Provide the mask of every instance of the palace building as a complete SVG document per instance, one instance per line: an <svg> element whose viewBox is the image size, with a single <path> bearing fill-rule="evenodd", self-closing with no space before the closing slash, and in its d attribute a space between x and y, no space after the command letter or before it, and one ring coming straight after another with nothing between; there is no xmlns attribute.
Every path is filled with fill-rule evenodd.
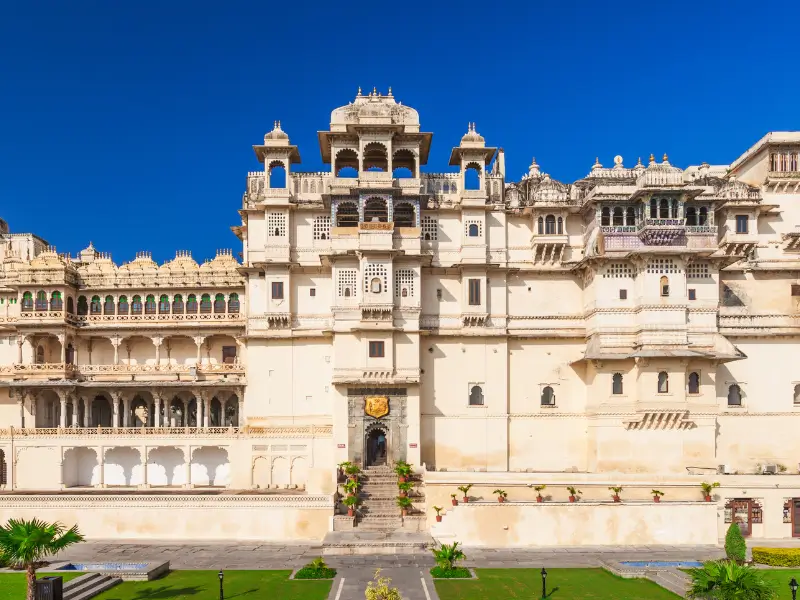
<svg viewBox="0 0 800 600"><path fill-rule="evenodd" d="M488 144L473 123L452 151L447 173L426 170L433 134L423 131L418 113L389 94L359 92L354 101L331 112L330 128L317 134L325 172L300 172L301 153L278 123L253 150L263 168L248 175L234 231L242 246L199 264L186 249L159 266L145 250L121 265L91 244L76 254L62 253L34 234L14 233L0 220L0 519L27 514L77 523L93 538L321 540L328 531L354 528L417 531L474 545L714 544L732 521L753 538L800 537L800 277L800 132L770 132L728 165L673 166L666 155L604 166L596 159L582 179L567 184L551 178L535 160L518 182L506 176L504 150ZM410 514L402 519L393 503L366 500L354 519L339 504L337 465L347 460L374 470L399 460L411 462L420 477ZM450 496L467 484L471 502L452 505ZM706 502L702 483L720 483ZM569 502L567 486L581 490L579 502ZM508 491L508 502L497 503L493 489ZM613 502L608 488L620 486L622 502ZM434 520L433 505L446 507L441 523ZM533 486L546 486L538 503Z"/></svg>

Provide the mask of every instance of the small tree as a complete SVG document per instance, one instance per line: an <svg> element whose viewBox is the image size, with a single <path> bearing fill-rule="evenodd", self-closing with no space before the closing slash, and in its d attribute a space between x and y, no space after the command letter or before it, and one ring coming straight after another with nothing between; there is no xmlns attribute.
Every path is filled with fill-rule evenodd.
<svg viewBox="0 0 800 600"><path fill-rule="evenodd" d="M380 576L381 569L376 569L373 580L369 582L365 591L365 596L366 600L402 600L399 590L395 587L391 587L391 578Z"/></svg>
<svg viewBox="0 0 800 600"><path fill-rule="evenodd" d="M691 581L691 587L687 594L688 598L700 600L772 600L778 597L774 584L765 578L763 571L724 560L705 562L702 568L690 569L689 574Z"/></svg>
<svg viewBox="0 0 800 600"><path fill-rule="evenodd" d="M35 600L36 567L39 562L84 539L78 530L77 525L67 530L63 525L57 522L51 524L34 518L30 521L10 519L6 525L0 527L0 559L10 565L25 568L27 583L27 600Z"/></svg>
<svg viewBox="0 0 800 600"><path fill-rule="evenodd" d="M451 570L455 568L457 562L466 558L464 552L458 548L459 542L453 542L453 544L442 544L438 549L436 548L432 549L437 565L443 570Z"/></svg>
<svg viewBox="0 0 800 600"><path fill-rule="evenodd" d="M725 543L725 550L728 559L742 565L746 559L746 542L737 523L733 522L730 526L726 534Z"/></svg>

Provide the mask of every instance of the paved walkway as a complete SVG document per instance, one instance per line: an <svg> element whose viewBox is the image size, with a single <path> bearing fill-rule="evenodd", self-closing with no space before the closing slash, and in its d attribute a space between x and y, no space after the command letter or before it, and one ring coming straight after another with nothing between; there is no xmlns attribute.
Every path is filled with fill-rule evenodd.
<svg viewBox="0 0 800 600"><path fill-rule="evenodd" d="M398 588L403 600L439 600L428 568L421 569L415 568L388 568L381 570L380 577L388 577L392 580L390 586ZM363 600L368 582L374 578L374 569L365 569L345 568L339 572L329 595L329 600Z"/></svg>

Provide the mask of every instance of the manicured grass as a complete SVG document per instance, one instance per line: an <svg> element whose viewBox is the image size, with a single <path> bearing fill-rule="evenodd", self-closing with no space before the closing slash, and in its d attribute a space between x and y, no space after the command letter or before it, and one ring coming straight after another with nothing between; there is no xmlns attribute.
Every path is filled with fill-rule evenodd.
<svg viewBox="0 0 800 600"><path fill-rule="evenodd" d="M174 571L159 579L148 582L125 582L96 597L96 600L219 600L219 582L217 571L202 570L194 571L185 571ZM293 581L288 579L292 571L236 571L224 571L224 594L226 599L230 598L260 600L270 598L285 600L325 600L329 593L332 581Z"/></svg>
<svg viewBox="0 0 800 600"><path fill-rule="evenodd" d="M4 573L0 574L0 600L19 600L25 598L26 590L26 580L24 572L18 573ZM37 577L58 575L62 576L64 583L84 573L66 573L62 574L50 573L38 573Z"/></svg>
<svg viewBox="0 0 800 600"><path fill-rule="evenodd" d="M775 582L779 600L791 600L791 592L788 584L791 578L793 577L800 581L800 569L764 569L765 575L766 578Z"/></svg>
<svg viewBox="0 0 800 600"><path fill-rule="evenodd" d="M554 600L674 600L679 597L649 581L641 579L625 579L619 578L601 569L553 569L547 571L547 598ZM539 599L541 595L541 580L540 569L476 569L478 579L470 581L457 581L435 580L435 586L441 600L462 600Z"/></svg>

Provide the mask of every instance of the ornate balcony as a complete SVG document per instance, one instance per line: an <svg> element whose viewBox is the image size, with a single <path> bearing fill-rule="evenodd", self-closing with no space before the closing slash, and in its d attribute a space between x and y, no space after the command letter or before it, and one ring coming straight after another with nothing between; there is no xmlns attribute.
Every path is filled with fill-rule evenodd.
<svg viewBox="0 0 800 600"><path fill-rule="evenodd" d="M240 325L244 325L244 316L240 313L210 313L172 314L140 314L118 315L77 315L73 318L79 325L95 327L110 326L116 326L128 324L148 323L159 324L191 324L200 322L207 323Z"/></svg>
<svg viewBox="0 0 800 600"><path fill-rule="evenodd" d="M637 234L639 238L644 244L660 246L674 245L677 240L686 233L686 228L684 219L680 218L645 218L638 226Z"/></svg>
<svg viewBox="0 0 800 600"><path fill-rule="evenodd" d="M13 379L22 376L32 377L42 379L64 379L74 377L76 370L76 365L61 363L40 363L38 364L22 364L0 365L0 379Z"/></svg>

